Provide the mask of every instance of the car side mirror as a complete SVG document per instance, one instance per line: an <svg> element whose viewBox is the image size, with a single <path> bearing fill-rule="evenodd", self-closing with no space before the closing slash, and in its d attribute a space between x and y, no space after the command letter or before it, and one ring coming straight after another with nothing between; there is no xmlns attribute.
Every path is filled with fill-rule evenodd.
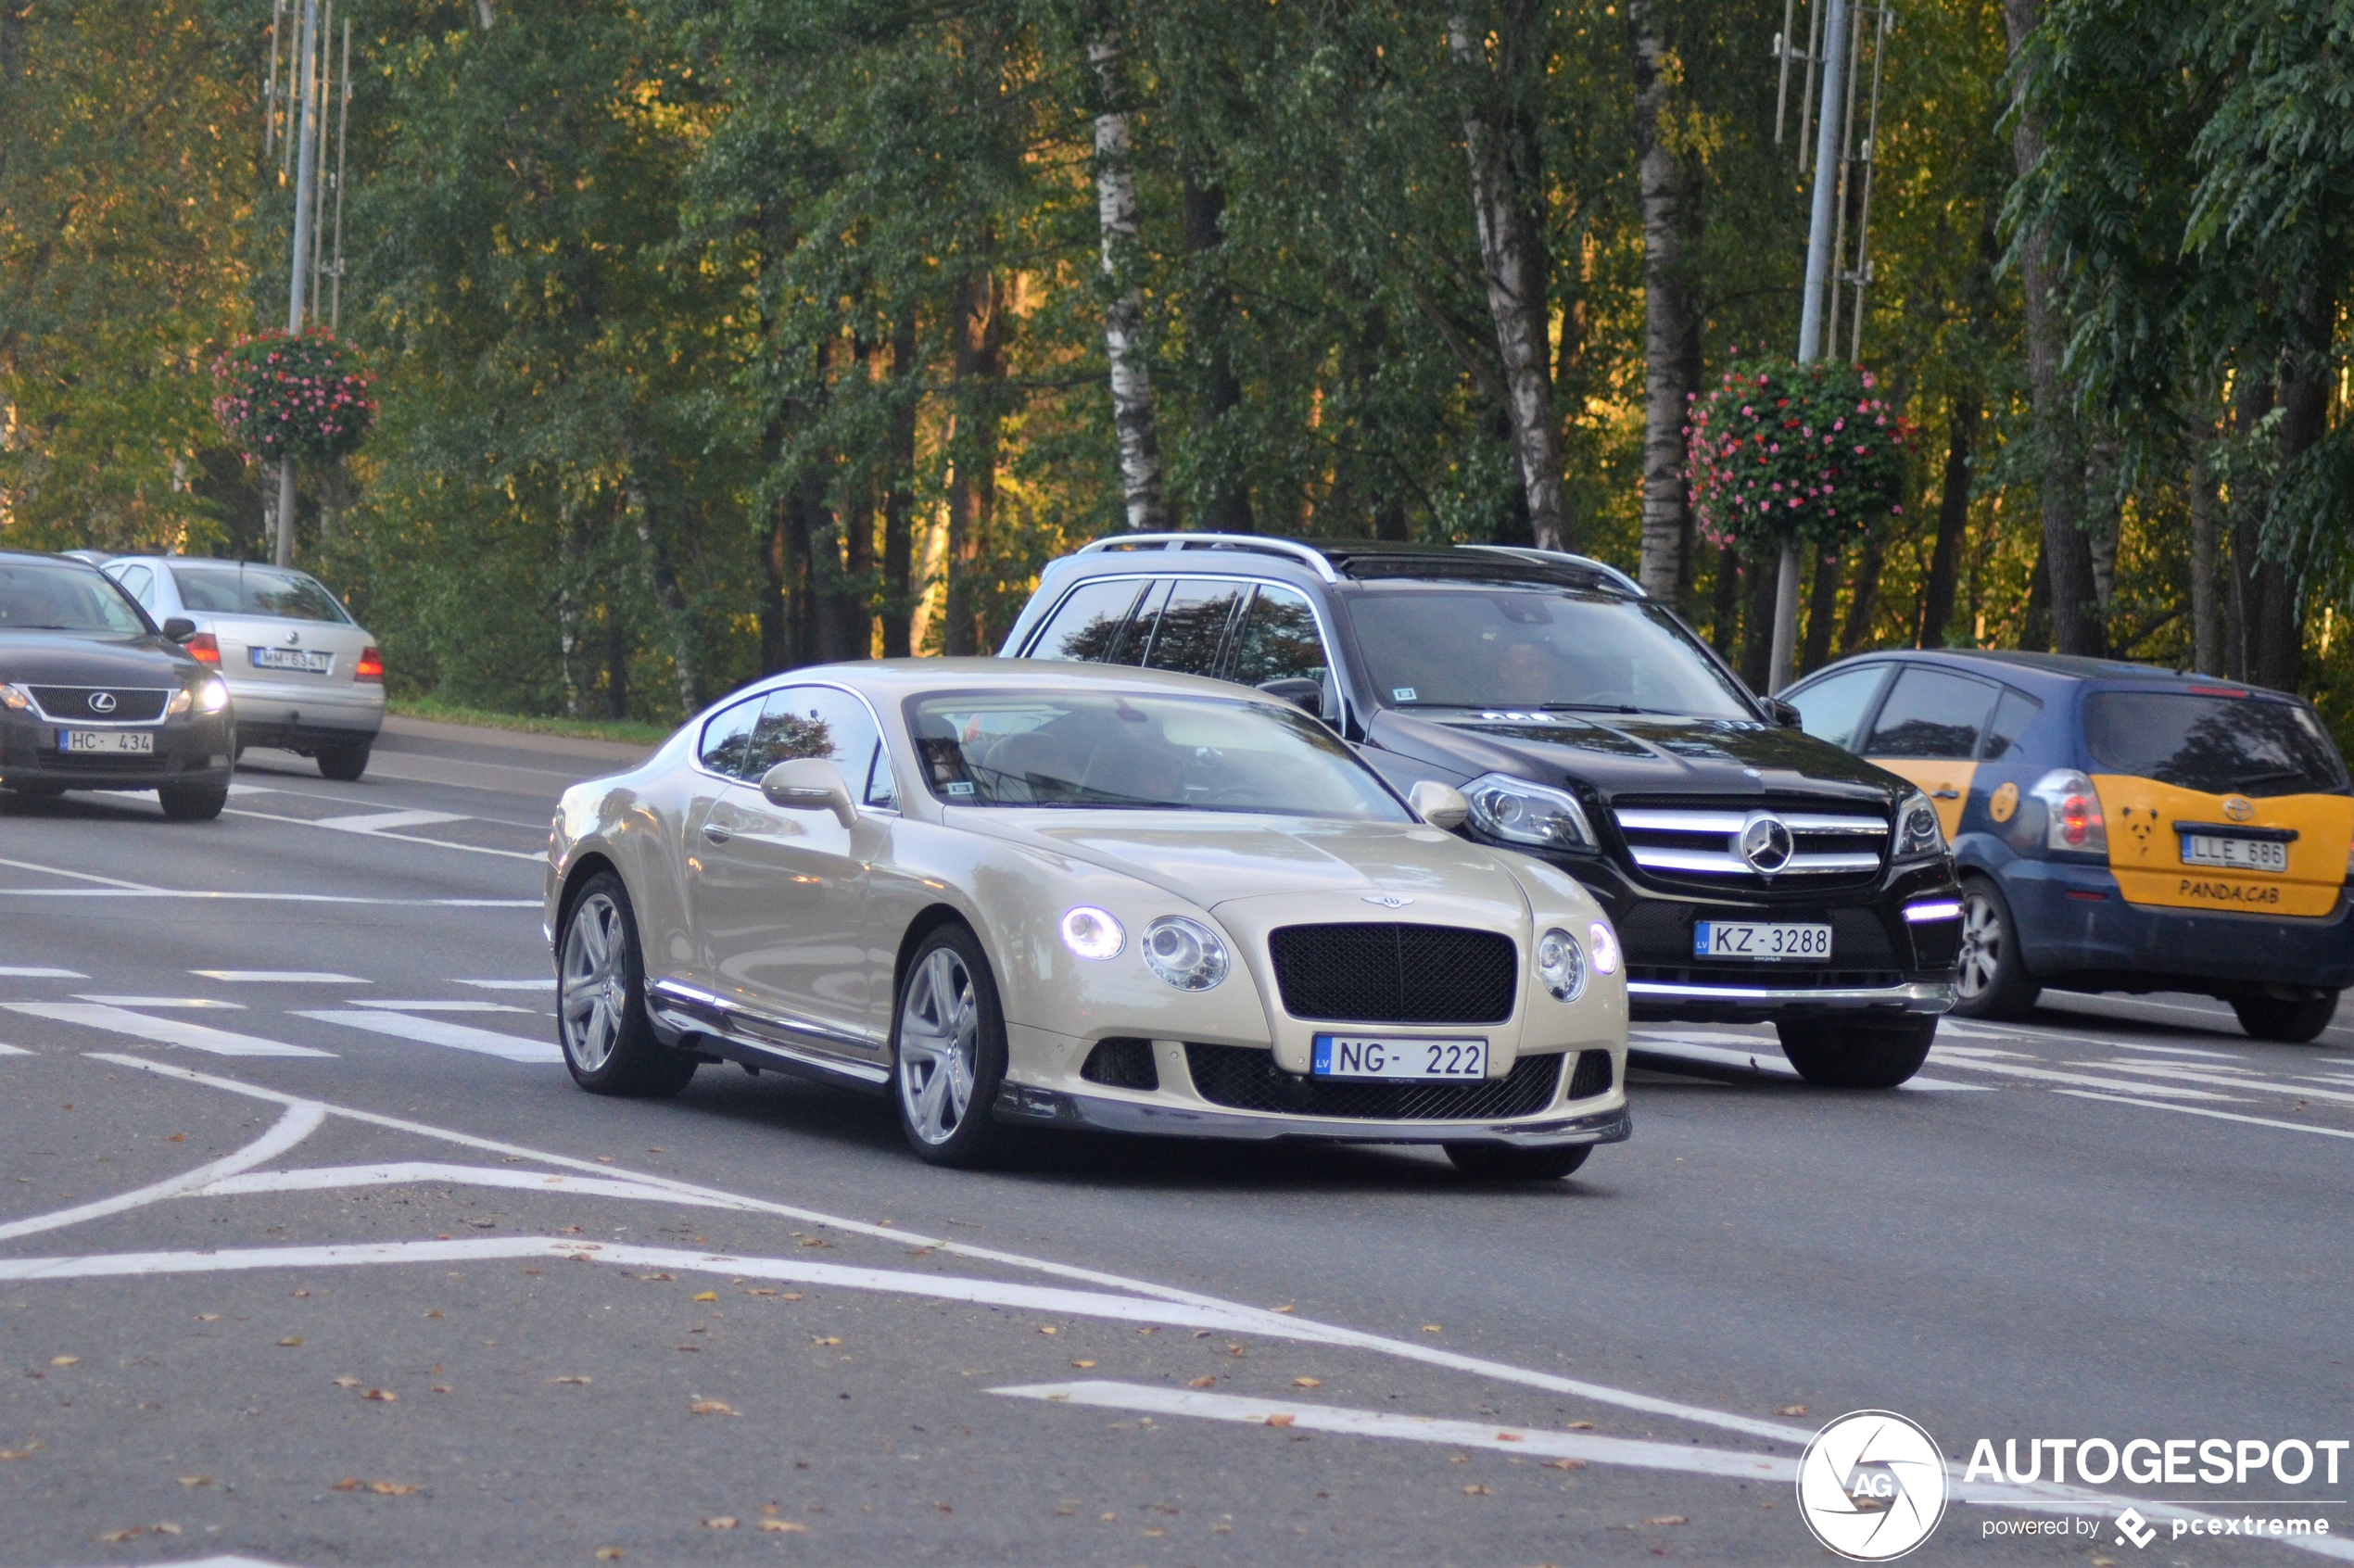
<svg viewBox="0 0 2354 1568"><path fill-rule="evenodd" d="M1776 724L1781 727L1803 728L1803 715L1793 704L1778 698L1766 700L1766 705Z"/></svg>
<svg viewBox="0 0 2354 1568"><path fill-rule="evenodd" d="M161 627L162 636L174 642L183 642L195 634L196 627L193 620L183 616L172 616L164 621Z"/></svg>
<svg viewBox="0 0 2354 1568"><path fill-rule="evenodd" d="M772 804L789 810L829 810L845 828L854 824L859 813L842 773L832 761L822 758L801 758L781 762L769 768L759 782L762 794Z"/></svg>
<svg viewBox="0 0 2354 1568"><path fill-rule="evenodd" d="M1408 796L1410 805L1424 821L1433 827L1450 831L1460 828L1468 816L1469 803L1465 796L1455 788L1435 780L1422 780L1413 785Z"/></svg>
<svg viewBox="0 0 2354 1568"><path fill-rule="evenodd" d="M1323 717L1323 686L1322 682L1305 677L1285 677L1260 683L1256 689L1280 700L1290 702L1316 717Z"/></svg>

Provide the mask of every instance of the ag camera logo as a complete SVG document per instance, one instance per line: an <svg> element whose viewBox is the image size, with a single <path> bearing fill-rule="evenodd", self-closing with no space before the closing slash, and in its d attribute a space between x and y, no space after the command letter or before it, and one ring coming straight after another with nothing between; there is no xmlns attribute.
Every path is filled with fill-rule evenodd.
<svg viewBox="0 0 2354 1568"><path fill-rule="evenodd" d="M1933 1439L1920 1426L1901 1415L1882 1410L1861 1410L1842 1416L1824 1426L1810 1442L1800 1461L1797 1489L1802 1517L1819 1543L1839 1556L1859 1562L1887 1562L1909 1553L1934 1531L1949 1500L1946 1464Z"/></svg>

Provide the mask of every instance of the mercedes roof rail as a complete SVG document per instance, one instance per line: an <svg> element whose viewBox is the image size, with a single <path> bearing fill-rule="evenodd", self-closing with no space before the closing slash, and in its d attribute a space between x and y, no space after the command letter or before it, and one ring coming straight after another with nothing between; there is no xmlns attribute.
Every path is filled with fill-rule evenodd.
<svg viewBox="0 0 2354 1568"><path fill-rule="evenodd" d="M1082 546L1077 553L1126 551L1217 550L1247 551L1284 557L1310 567L1326 582L1338 581L1338 575L1323 554L1312 547L1289 540L1259 536L1210 533L1138 533L1107 536Z"/></svg>
<svg viewBox="0 0 2354 1568"><path fill-rule="evenodd" d="M1541 564L1568 566L1598 573L1633 597L1649 597L1638 581L1621 570L1594 559L1568 552L1525 547L1482 544L1462 544L1455 548L1508 556Z"/></svg>

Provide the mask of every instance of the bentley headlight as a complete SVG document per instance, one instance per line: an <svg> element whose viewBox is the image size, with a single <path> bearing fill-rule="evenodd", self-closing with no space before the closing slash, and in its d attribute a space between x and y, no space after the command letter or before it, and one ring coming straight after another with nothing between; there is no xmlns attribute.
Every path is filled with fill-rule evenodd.
<svg viewBox="0 0 2354 1568"><path fill-rule="evenodd" d="M1483 835L1512 843L1552 848L1594 849L1598 842L1580 803L1567 791L1504 775L1493 773L1482 776L1462 787L1473 826Z"/></svg>
<svg viewBox="0 0 2354 1568"><path fill-rule="evenodd" d="M1067 912L1060 922L1061 936L1069 949L1081 958L1095 961L1107 960L1118 955L1125 946L1125 931L1117 918L1108 912L1093 906L1077 906Z"/></svg>
<svg viewBox="0 0 2354 1568"><path fill-rule="evenodd" d="M1582 993L1587 979L1587 957L1575 937L1565 930L1551 928L1539 938L1536 952L1536 965L1539 979L1555 998L1565 1003L1576 1000Z"/></svg>
<svg viewBox="0 0 2354 1568"><path fill-rule="evenodd" d="M1165 917L1153 922L1145 932L1142 947L1146 966L1163 980L1181 991L1200 992L1216 987L1227 975L1230 966L1228 952L1219 935L1204 924L1183 917Z"/></svg>
<svg viewBox="0 0 2354 1568"><path fill-rule="evenodd" d="M1947 847L1935 807L1924 793L1917 790L1906 797L1898 809L1892 860L1898 863L1937 856L1946 853Z"/></svg>
<svg viewBox="0 0 2354 1568"><path fill-rule="evenodd" d="M1607 922L1597 920L1588 925L1588 941L1592 964L1596 972L1606 976L1617 973L1621 959L1620 950L1614 931Z"/></svg>
<svg viewBox="0 0 2354 1568"><path fill-rule="evenodd" d="M206 679L197 689L196 702L199 710L208 714L220 713L228 706L231 695L225 682L216 677Z"/></svg>

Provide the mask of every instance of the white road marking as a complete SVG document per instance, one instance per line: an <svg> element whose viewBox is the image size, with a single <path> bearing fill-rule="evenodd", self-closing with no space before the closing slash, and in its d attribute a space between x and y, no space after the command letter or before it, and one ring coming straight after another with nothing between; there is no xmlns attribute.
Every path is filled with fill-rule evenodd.
<svg viewBox="0 0 2354 1568"><path fill-rule="evenodd" d="M427 810L411 809L347 815L313 819L312 826L355 831L370 832L397 828L416 827L467 820L465 815Z"/></svg>
<svg viewBox="0 0 2354 1568"><path fill-rule="evenodd" d="M1930 1059L1949 1068L1985 1072L2039 1081L2195 1099L2225 1100L2234 1098L2200 1090L2146 1084L1985 1059L1975 1054L1966 1056L1932 1048Z"/></svg>
<svg viewBox="0 0 2354 1568"><path fill-rule="evenodd" d="M1775 1046L1760 1040L1757 1051L1743 1051L1688 1043L1689 1039L1648 1033L1639 1040L1630 1039L1629 1050L1752 1070L1761 1075L1795 1081L1799 1077ZM1917 1076L1898 1087L1904 1090L1930 1092L1993 1092L1993 1087Z"/></svg>
<svg viewBox="0 0 2354 1568"><path fill-rule="evenodd" d="M2108 1043L2119 1048L2158 1054L2207 1058L2226 1062L2236 1062L2242 1058L2236 1054L2136 1043L2120 1040Z"/></svg>
<svg viewBox="0 0 2354 1568"><path fill-rule="evenodd" d="M26 1049L7 1044L0 1044L0 1056L31 1056L36 1054Z"/></svg>
<svg viewBox="0 0 2354 1568"><path fill-rule="evenodd" d="M314 1102L290 1101L285 1114L263 1136L232 1154L164 1181L71 1208L0 1224L0 1240L51 1230L140 1207L237 1173L279 1156L301 1142L323 1123L326 1110Z"/></svg>
<svg viewBox="0 0 2354 1568"><path fill-rule="evenodd" d="M557 981L553 975L546 978L527 980L459 980L454 982L480 989L495 991L542 991L552 992L557 989Z"/></svg>
<svg viewBox="0 0 2354 1568"><path fill-rule="evenodd" d="M542 908L543 899L430 898L419 899L272 891L243 891L103 887L57 889L37 888L0 888L0 895L27 897L154 898L230 902L272 902L391 907L487 907ZM521 858L538 860L541 856L528 855Z"/></svg>
<svg viewBox="0 0 2354 1568"><path fill-rule="evenodd" d="M551 1042L529 1039L449 1022L439 1018L359 1009L338 1010L300 1011L297 1016L416 1042L474 1052L524 1063L558 1063L563 1060L560 1047Z"/></svg>
<svg viewBox="0 0 2354 1568"><path fill-rule="evenodd" d="M10 859L0 859L0 866L33 871L81 881L85 881L120 890L155 891L146 884L41 864Z"/></svg>
<svg viewBox="0 0 2354 1568"><path fill-rule="evenodd" d="M2144 1063L2110 1062L2107 1067L2171 1079L2268 1092L2285 1097L2307 1097L2354 1105L2354 1094L2337 1090L2301 1088L2252 1076L2227 1077L2219 1072L2170 1063Z"/></svg>
<svg viewBox="0 0 2354 1568"><path fill-rule="evenodd" d="M0 967L0 978L23 979L56 979L86 980L91 977L79 972L62 968L36 967Z"/></svg>
<svg viewBox="0 0 2354 1568"><path fill-rule="evenodd" d="M292 1191L317 1191L356 1186L426 1183L497 1187L524 1191L656 1201L741 1211L746 1208L739 1201L686 1195L632 1181L442 1163L411 1161L369 1166L328 1167L255 1172L225 1177L181 1195L215 1196Z"/></svg>
<svg viewBox="0 0 2354 1568"><path fill-rule="evenodd" d="M2246 1124L2354 1140L2354 1131L2220 1111L2200 1107L2073 1090L2055 1091L2084 1098L2156 1109L2173 1111Z"/></svg>
<svg viewBox="0 0 2354 1568"><path fill-rule="evenodd" d="M1293 1339L1311 1330L1318 1342L1361 1348L1375 1353L1802 1447L1815 1435L1808 1428L1726 1412L1454 1352L1438 1347L1312 1321L1147 1281L853 1220L809 1208L732 1194L648 1172L623 1170L589 1161L356 1108L325 1104L328 1114L479 1150L603 1177L619 1176L677 1193L739 1202L749 1211L797 1220L899 1246L920 1248L1234 1315L1251 1332ZM274 1103L297 1104L295 1095L172 1064L115 1053L94 1052L88 1057Z"/></svg>
<svg viewBox="0 0 2354 1568"><path fill-rule="evenodd" d="M125 1007L243 1010L244 1004L215 998L152 996L76 993L76 1000Z"/></svg>
<svg viewBox="0 0 2354 1568"><path fill-rule="evenodd" d="M314 983L365 984L373 982L362 978L330 972L264 970L199 969L189 971L196 976L231 983Z"/></svg>
<svg viewBox="0 0 2354 1568"><path fill-rule="evenodd" d="M172 1018L158 1018L100 1004L5 1003L9 1011L129 1035L159 1043L203 1050L217 1055L239 1056L333 1057L335 1054Z"/></svg>
<svg viewBox="0 0 2354 1568"><path fill-rule="evenodd" d="M991 1394L1043 1401L1262 1425L1280 1415L1290 1429L1418 1441L1462 1448L1484 1448L1520 1456L1566 1459L1699 1474L1795 1483L1799 1461L1782 1456L1713 1449L1689 1445L1309 1404L1288 1399L1266 1399L1107 1381L1079 1382L991 1388Z"/></svg>
<svg viewBox="0 0 2354 1568"><path fill-rule="evenodd" d="M520 852L454 842L355 825L373 818L366 817L310 819L229 807L222 815L361 833L368 837L461 852L544 863L544 852ZM385 816L416 816L434 821L452 821L468 819L452 814L422 812L380 814Z"/></svg>
<svg viewBox="0 0 2354 1568"><path fill-rule="evenodd" d="M530 1014L533 1010L494 1002L471 1000L392 1000L353 999L349 1005L356 1007L418 1012L443 1012Z"/></svg>

